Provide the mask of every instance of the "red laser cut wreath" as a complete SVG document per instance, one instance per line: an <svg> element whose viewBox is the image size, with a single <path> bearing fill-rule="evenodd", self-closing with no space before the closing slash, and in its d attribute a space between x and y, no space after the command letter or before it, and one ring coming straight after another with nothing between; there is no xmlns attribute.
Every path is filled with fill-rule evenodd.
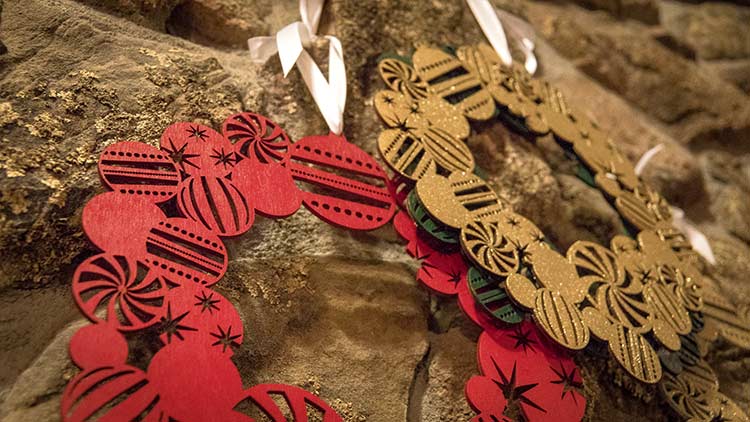
<svg viewBox="0 0 750 422"><path fill-rule="evenodd" d="M104 149L98 164L102 183L113 191L96 196L83 207L82 224L87 237L103 252L80 263L72 282L74 298L84 314L95 323L79 330L71 339L70 356L82 370L65 388L60 409L64 421L115 421L136 419L148 422L176 420L252 421L236 409L241 402L251 402L276 422L288 421L272 397L283 397L297 422L309 421L308 404L327 422L341 422L340 416L322 400L299 388L277 384L266 384L244 389L240 375L230 358L244 340L244 327L237 311L228 300L209 287L221 280L227 268L228 253L220 237L241 235L253 225L255 212L276 217L292 215L303 203L328 224L369 231L387 223L396 209L385 186L385 173L370 156L338 136L307 137L294 145L279 126L257 113L239 113L228 118L221 134L199 123L175 123L163 131L160 150L139 142L120 142ZM162 344L145 370L128 365L128 343L123 335L155 326ZM294 181L308 184L311 189L300 189Z"/></svg>

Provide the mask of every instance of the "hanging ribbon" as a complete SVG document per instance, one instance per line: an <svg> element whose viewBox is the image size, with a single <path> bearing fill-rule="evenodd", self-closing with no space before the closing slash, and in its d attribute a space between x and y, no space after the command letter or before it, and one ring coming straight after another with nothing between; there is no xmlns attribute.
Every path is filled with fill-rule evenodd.
<svg viewBox="0 0 750 422"><path fill-rule="evenodd" d="M524 66L531 76L536 72L538 63L533 52L534 48L533 31L529 25L517 17L507 12L498 12L488 0L466 0L469 7L484 33L486 37L499 56L501 60L506 66L510 66L513 61L504 28L498 13L502 14L503 18L508 24L510 31L518 41L518 45L525 55L525 61Z"/></svg>
<svg viewBox="0 0 750 422"><path fill-rule="evenodd" d="M687 218L684 211L680 208L671 206L673 221L673 226L684 233L687 237L693 249L710 263L715 264L716 260L709 242L706 236L691 223ZM635 167L635 171L636 175L640 176L650 160L665 148L663 144L659 144L646 151L640 158Z"/></svg>
<svg viewBox="0 0 750 422"><path fill-rule="evenodd" d="M277 32L275 36L249 38L248 43L251 59L256 63L264 63L272 56L278 53L285 78L296 63L306 85L331 131L339 136L343 130L343 116L347 92L345 68L342 45L335 36L318 37L316 34L325 0L300 0L300 13L302 20L288 25ZM327 80L319 67L304 47L322 37L329 41L329 76Z"/></svg>

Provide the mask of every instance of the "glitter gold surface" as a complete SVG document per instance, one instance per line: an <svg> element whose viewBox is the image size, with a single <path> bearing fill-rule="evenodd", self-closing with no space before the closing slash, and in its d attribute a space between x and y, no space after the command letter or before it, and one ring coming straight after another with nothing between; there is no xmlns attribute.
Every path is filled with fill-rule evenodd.
<svg viewBox="0 0 750 422"><path fill-rule="evenodd" d="M612 357L634 378L649 385L662 381L663 396L684 418L699 418L725 411L739 417L746 416L716 390L707 396L694 395L707 384L707 366L694 365L678 375L664 373L655 347L678 352L693 327L692 316L703 310L707 328L698 337L711 340L721 336L738 345L750 347L750 310L735 307L714 288L706 289L706 280L696 266L697 260L685 236L671 226L671 208L661 195L638 179L632 164L620 154L602 130L571 107L558 89L527 74L520 65L504 66L488 45L458 47L455 56L446 50L420 44L412 56L413 67L386 59L379 68L389 89L376 97L377 111L390 127L380 138L395 138L394 130L409 131L413 143L440 145L426 131L437 127L463 141L468 137L464 120L488 120L497 110L520 122L528 133L540 135L550 132L593 174L596 183L624 219L639 231L636 237L616 236L608 247L590 242L575 242L563 256L549 247L538 227L502 204L481 179L465 167L469 160L443 160L449 150L431 150L420 154L433 160L429 165L416 165L400 158L414 152L402 143L384 149L381 141L381 153L395 171L417 181L416 194L430 216L439 222L459 231L463 254L477 268L497 278L496 282L516 304L530 311L538 325L552 339L568 349L579 350L587 346L591 335L606 343ZM408 118L406 112L417 108L425 118ZM447 105L418 103L432 97Z"/></svg>

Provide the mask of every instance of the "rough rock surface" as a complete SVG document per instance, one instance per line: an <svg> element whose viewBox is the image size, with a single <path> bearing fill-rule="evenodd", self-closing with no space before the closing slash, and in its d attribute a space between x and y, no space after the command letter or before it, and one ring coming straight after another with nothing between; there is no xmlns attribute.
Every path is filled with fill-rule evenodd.
<svg viewBox="0 0 750 422"><path fill-rule="evenodd" d="M648 28L633 21L621 22L601 13L590 12L573 5L555 6L544 3L528 7L530 20L540 28L541 34L563 55L575 63L580 69L603 85L650 115L667 128L669 133L680 143L700 142L742 143L750 131L750 105L745 94L735 86L715 76L713 72L699 66L665 46L654 38Z"/></svg>
<svg viewBox="0 0 750 422"><path fill-rule="evenodd" d="M659 22L659 5L657 1L653 0L585 0L578 2L586 7L604 10L616 17L621 18L638 20L650 24L654 24Z"/></svg>
<svg viewBox="0 0 750 422"><path fill-rule="evenodd" d="M750 57L750 28L747 24L750 20L750 9L722 3L705 3L697 5L692 5L669 1L662 2L661 14L664 27L676 38L682 41L696 52L698 57L705 60L730 59L738 59Z"/></svg>
<svg viewBox="0 0 750 422"><path fill-rule="evenodd" d="M296 70L283 79L276 58L261 66L251 63L244 48L246 37L270 34L297 18L297 1L241 0L20 0L0 2L0 279L0 419L6 421L57 420L61 389L77 371L67 357L66 342L82 322L67 288L75 266L95 251L80 231L81 206L100 190L95 163L102 148L121 139L154 143L172 121L193 120L217 127L231 112L254 109L281 124L293 138L328 131ZM370 233L352 233L325 225L304 210L285 220L258 219L250 233L228 242L232 265L218 289L235 304L245 323L246 341L234 357L247 385L272 381L299 385L321 395L349 421L466 421L473 415L463 398L463 382L476 372L475 345L478 331L464 319L453 300L429 295L414 280L415 265L390 227ZM523 0L496 0L495 5L529 19L536 31L540 72L605 129L632 161L657 144L666 145L642 174L708 235L718 261L710 273L737 299L750 304L750 125L748 8L734 4L692 4L661 0L584 0L565 3ZM381 125L372 106L372 96L382 87L374 65L382 51L408 51L416 40L456 46L484 39L462 0L330 0L324 12L320 32L337 34L344 45L349 85L345 135L371 154ZM576 177L576 168L550 138L530 143L499 123L481 126L468 142L497 193L545 230L560 249L579 239L605 242L624 227L600 193ZM597 355L579 355L588 403L586 421L663 421L663 409L651 390L633 387L619 371ZM750 354L721 343L709 354L727 394L748 411ZM133 339L134 364L147 362L146 339ZM324 59L327 49L323 42L312 53Z"/></svg>

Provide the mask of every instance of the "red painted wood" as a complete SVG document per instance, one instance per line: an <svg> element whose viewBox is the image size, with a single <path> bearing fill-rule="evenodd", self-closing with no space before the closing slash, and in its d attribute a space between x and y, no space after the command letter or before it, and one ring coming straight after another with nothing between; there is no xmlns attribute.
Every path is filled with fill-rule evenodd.
<svg viewBox="0 0 750 422"><path fill-rule="evenodd" d="M100 254L91 257L79 265L74 275L72 287L74 297L78 306L89 319L95 322L102 322L98 315L100 310L103 311L104 321L123 331L139 330L155 324L162 316L164 311L163 304L167 289L166 283L154 272L141 265L140 272L138 263L134 258L104 254Z"/></svg>
<svg viewBox="0 0 750 422"><path fill-rule="evenodd" d="M200 124L187 122L180 122L171 125L163 132L160 143L161 150L168 154L171 158L184 173L195 176L225 176L229 174L237 162L237 158L232 143L222 135L211 128Z"/></svg>
<svg viewBox="0 0 750 422"><path fill-rule="evenodd" d="M465 276L458 285L457 294L459 307L466 316L473 322L487 332L494 333L499 327L497 320L487 313L481 305L477 303L469 287Z"/></svg>
<svg viewBox="0 0 750 422"><path fill-rule="evenodd" d="M289 167L295 180L314 186L302 189L303 204L311 211L326 222L346 228L358 230L371 230L382 226L388 222L396 210L396 206L390 196L386 187L387 176L373 158L341 136L331 134L323 136L309 136L301 139L293 145Z"/></svg>
<svg viewBox="0 0 750 422"><path fill-rule="evenodd" d="M400 208L405 209L405 202L409 194L414 187L414 182L400 175L397 175L387 180L387 186L390 194L394 201Z"/></svg>
<svg viewBox="0 0 750 422"><path fill-rule="evenodd" d="M393 224L399 234L408 241L407 252L413 257L423 262L417 272L417 280L436 293L447 295L454 295L458 293L460 282L465 283L468 267L460 252L444 253L435 250L427 241L425 237L419 235L419 230L406 211L402 210L395 215Z"/></svg>
<svg viewBox="0 0 750 422"><path fill-rule="evenodd" d="M164 213L150 200L142 196L136 196L121 194L117 192L109 192L104 194L98 195L88 202L84 208L82 216L82 223L84 231L89 239L100 249L114 255L128 256L132 259L138 259L146 255L146 239L152 226L164 218Z"/></svg>
<svg viewBox="0 0 750 422"><path fill-rule="evenodd" d="M302 204L302 193L296 185L288 168L276 162L263 163L254 159L243 159L235 168L232 174L232 182L243 194L247 198L251 198L256 211L270 217L284 217L294 214Z"/></svg>
<svg viewBox="0 0 750 422"><path fill-rule="evenodd" d="M476 376L469 380L465 390L470 406L481 416L486 418L492 415L499 418L508 400L515 400L523 413L525 418L531 422L557 422L580 421L585 410L585 398L580 392L582 384L578 369L570 358L561 358L557 352L547 350L549 345L543 342L536 327L530 322L526 321L505 331L502 336L490 335L487 331L481 334L478 342L477 351L481 377Z"/></svg>
<svg viewBox="0 0 750 422"><path fill-rule="evenodd" d="M85 326L77 331L71 339L69 346L70 355L77 366L85 370L108 366L115 366L125 364L128 356L128 345L124 337L117 330L116 324L98 323Z"/></svg>
<svg viewBox="0 0 750 422"><path fill-rule="evenodd" d="M179 208L183 215L200 224L205 228L221 236L236 236L248 231L254 221L254 210L249 195L245 195L232 181L222 176L199 175L189 177L180 183L178 198Z"/></svg>
<svg viewBox="0 0 750 422"><path fill-rule="evenodd" d="M479 414L470 420L473 422L508 422L512 420L508 418L503 414L507 404L507 400L493 380L487 377L479 376L474 376L466 383L465 392L469 403L473 410Z"/></svg>
<svg viewBox="0 0 750 422"><path fill-rule="evenodd" d="M222 129L224 136L233 142L238 155L262 163L286 162L288 158L288 152L290 140L286 133L275 123L263 116L255 113L244 112L233 115L225 120Z"/></svg>
<svg viewBox="0 0 750 422"><path fill-rule="evenodd" d="M174 419L182 421L222 421L228 419L235 404L242 399L244 393L240 374L230 358L219 349L205 346L201 343L196 343L189 341L171 342L152 357L147 371L149 383L159 394L159 409Z"/></svg>
<svg viewBox="0 0 750 422"><path fill-rule="evenodd" d="M182 284L187 282L210 286L219 281L226 271L228 256L224 245L217 235L204 227L201 223L185 218L166 218L152 225L146 240L147 251L144 260L156 273L172 284Z"/></svg>
<svg viewBox="0 0 750 422"><path fill-rule="evenodd" d="M326 422L343 422L343 420L331 407L318 397L298 387L280 384L259 384L245 391L245 395L242 401L249 401L254 405L258 407L269 417L272 422L307 422L312 420ZM274 397L281 399L288 407L291 419L285 417L285 410L278 405ZM320 418L310 418L314 414L308 411L312 407Z"/></svg>
<svg viewBox="0 0 750 422"><path fill-rule="evenodd" d="M220 294L208 288L192 284L185 284L171 290L166 297L165 313L160 322L160 338L164 344L171 344L178 341L190 343L204 349L216 349L228 358L232 356L235 348L239 347L244 338L244 328L239 314L232 304Z"/></svg>
<svg viewBox="0 0 750 422"><path fill-rule="evenodd" d="M158 394L146 379L145 374L139 369L123 364L108 366L103 366L85 370L70 381L63 393L61 404L62 421L67 422L75 422L92 421L91 417L98 413L99 417L92 420L105 421L129 421L134 419L143 412L148 410L152 403L158 400Z"/></svg>
<svg viewBox="0 0 750 422"><path fill-rule="evenodd" d="M239 313L226 298L207 287L219 281L227 268L227 251L219 236L233 236L247 231L253 223L255 206L265 215L284 216L294 213L304 199L287 166L289 139L279 127L261 116L246 113L229 118L224 129L238 145L207 127L192 123L175 123L163 133L160 150L139 143L123 142L107 147L100 158L99 169L103 183L114 191L95 196L84 208L81 221L88 238L104 252L79 264L72 282L74 298L84 314L95 323L79 330L70 342L70 356L83 371L70 382L63 393L61 410L63 421L121 421L166 422L176 420L225 421L253 422L249 417L234 410L235 404L250 399L278 421L285 421L270 397L279 396L286 400L297 422L308 421L307 405L323 414L324 422L337 422L342 419L322 400L298 388L270 383L244 390L240 375L230 358L244 339L244 328ZM164 346L154 355L146 372L127 365L128 345L121 332L133 332L157 325ZM374 198L369 185L348 179L336 179L351 198L332 198L332 203L364 212L369 210L356 197ZM356 158L350 166L373 167L357 148L341 147ZM341 217L334 219L341 226L370 227ZM379 218L389 218L390 204L381 204ZM323 194L307 192L305 198L312 201L327 197ZM320 174L301 169L301 175ZM166 201L176 197L177 208Z"/></svg>
<svg viewBox="0 0 750 422"><path fill-rule="evenodd" d="M105 185L116 192L123 194L142 196L155 202L163 202L175 195L177 191L177 186L181 179L180 174L175 164L166 153L141 142L119 142L108 147L102 152L98 165L99 173Z"/></svg>

